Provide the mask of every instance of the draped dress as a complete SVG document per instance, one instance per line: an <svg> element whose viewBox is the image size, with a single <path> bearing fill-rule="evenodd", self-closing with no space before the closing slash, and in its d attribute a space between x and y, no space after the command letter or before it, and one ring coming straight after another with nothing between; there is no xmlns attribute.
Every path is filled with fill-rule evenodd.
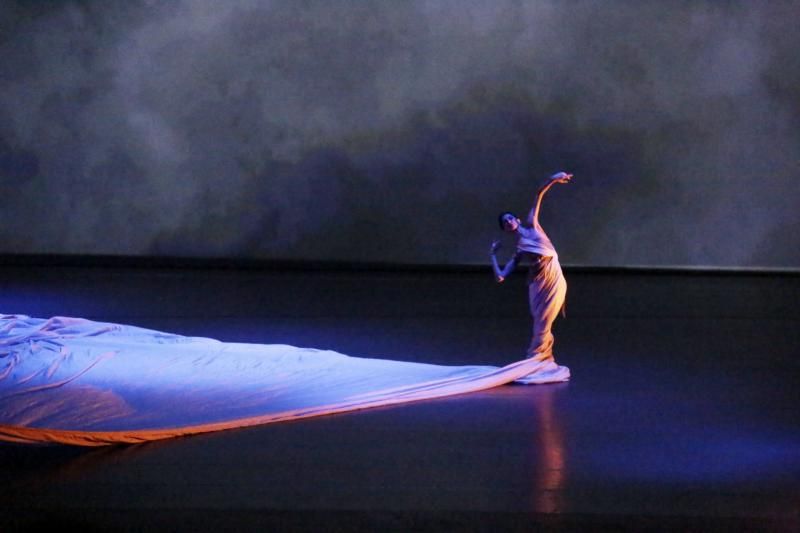
<svg viewBox="0 0 800 533"><path fill-rule="evenodd" d="M554 337L552 333L552 325L559 313L564 310L567 290L567 284L562 272L555 248L543 229L539 226L530 227L519 226L517 231L518 235L517 253L531 256L531 262L527 279L529 303L532 320L532 336L530 345L527 351L527 357L540 361L554 361L553 353ZM567 379L570 371L565 367L559 367L564 369Z"/></svg>

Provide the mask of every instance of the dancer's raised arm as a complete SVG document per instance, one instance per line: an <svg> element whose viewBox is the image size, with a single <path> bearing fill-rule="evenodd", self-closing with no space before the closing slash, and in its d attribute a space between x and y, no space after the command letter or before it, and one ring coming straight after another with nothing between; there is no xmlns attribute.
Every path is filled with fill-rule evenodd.
<svg viewBox="0 0 800 533"><path fill-rule="evenodd" d="M495 240L492 244L490 250L490 255L495 278L498 283L502 283L505 279L515 268L518 262L520 255L519 251L507 262L505 266L501 268L498 263L496 256L496 252L501 246L500 241Z"/></svg>
<svg viewBox="0 0 800 533"><path fill-rule="evenodd" d="M538 190L534 205L529 214L527 222L529 225L537 229L541 229L539 222L539 213L543 197L553 184L558 183L569 183L573 175L565 172L558 172L550 177L546 183Z"/></svg>

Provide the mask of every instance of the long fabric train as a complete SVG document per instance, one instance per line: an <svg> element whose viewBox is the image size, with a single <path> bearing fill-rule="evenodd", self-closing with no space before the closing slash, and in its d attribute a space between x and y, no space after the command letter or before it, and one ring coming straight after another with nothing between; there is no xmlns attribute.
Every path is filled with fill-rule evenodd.
<svg viewBox="0 0 800 533"><path fill-rule="evenodd" d="M567 381L569 370L550 361L523 360L501 368L490 366L447 366L351 357L336 352L281 345L226 343L211 339L181 336L131 326L64 317L42 319L19 315L0 315L0 440L29 443L52 442L88 446L142 442L427 399L487 389L515 381L527 384Z"/></svg>

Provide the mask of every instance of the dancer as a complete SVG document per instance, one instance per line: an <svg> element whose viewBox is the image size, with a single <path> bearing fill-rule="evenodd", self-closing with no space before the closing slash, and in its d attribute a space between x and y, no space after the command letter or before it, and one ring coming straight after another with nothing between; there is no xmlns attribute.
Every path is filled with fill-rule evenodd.
<svg viewBox="0 0 800 533"><path fill-rule="evenodd" d="M533 322L532 340L527 352L527 357L542 362L554 362L553 353L554 338L551 331L552 325L559 312L564 310L567 285L560 266L555 248L539 223L539 214L542 200L546 192L556 183L565 184L570 182L572 175L564 172L558 172L550 177L547 182L539 189L525 227L521 224L519 219L511 212L505 212L499 215L500 226L505 231L517 234L518 239L516 252L502 269L499 265L496 256L497 251L501 246L497 239L491 244L490 255L496 280L501 284L523 258L529 262L528 286L530 310ZM566 371L559 373L565 380L569 378L569 370L564 367L557 367Z"/></svg>

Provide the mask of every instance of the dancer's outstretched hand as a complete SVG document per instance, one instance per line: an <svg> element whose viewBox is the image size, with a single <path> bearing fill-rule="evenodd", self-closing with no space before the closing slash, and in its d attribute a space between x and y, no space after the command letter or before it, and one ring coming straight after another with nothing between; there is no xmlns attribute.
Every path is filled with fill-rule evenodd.
<svg viewBox="0 0 800 533"><path fill-rule="evenodd" d="M490 253L493 254L497 252L497 250L501 248L501 241L497 240L494 240L491 245L490 249Z"/></svg>
<svg viewBox="0 0 800 533"><path fill-rule="evenodd" d="M554 174L550 177L551 181L558 183L565 183L563 184L569 183L573 176L573 175L562 171Z"/></svg>

